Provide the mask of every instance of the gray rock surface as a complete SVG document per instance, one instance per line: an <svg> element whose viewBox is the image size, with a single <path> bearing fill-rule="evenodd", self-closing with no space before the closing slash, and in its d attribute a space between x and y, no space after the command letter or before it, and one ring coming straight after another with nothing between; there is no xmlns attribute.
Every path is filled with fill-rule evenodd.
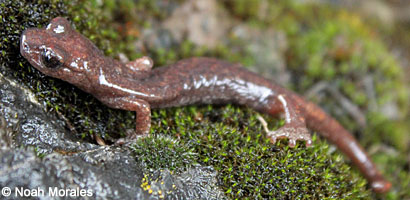
<svg viewBox="0 0 410 200"><path fill-rule="evenodd" d="M138 159L133 154L129 146L100 146L83 141L76 137L65 127L64 122L51 112L46 112L44 106L37 102L33 94L15 81L0 74L0 188L9 187L12 195L5 199L23 199L15 193L25 188L39 193L38 199L78 199L81 190L84 196L80 199L223 199L223 193L217 188L216 171L209 167L197 166L181 173L172 173L166 169L143 169ZM1 199L6 197L0 195Z"/></svg>

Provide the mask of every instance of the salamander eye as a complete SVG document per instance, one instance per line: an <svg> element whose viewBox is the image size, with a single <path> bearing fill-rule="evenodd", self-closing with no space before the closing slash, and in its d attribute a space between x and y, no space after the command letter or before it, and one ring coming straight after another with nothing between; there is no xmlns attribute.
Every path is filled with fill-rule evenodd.
<svg viewBox="0 0 410 200"><path fill-rule="evenodd" d="M57 55L55 52L49 49L45 49L42 53L41 56L42 62L47 68L56 69L62 66L63 62L61 61L62 59L62 57Z"/></svg>

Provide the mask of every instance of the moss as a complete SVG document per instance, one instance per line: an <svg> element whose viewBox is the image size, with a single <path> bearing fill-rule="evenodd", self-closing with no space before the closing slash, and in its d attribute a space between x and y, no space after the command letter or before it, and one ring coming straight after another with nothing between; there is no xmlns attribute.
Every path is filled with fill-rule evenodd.
<svg viewBox="0 0 410 200"><path fill-rule="evenodd" d="M131 60L141 56L144 52L137 51L135 45L128 45L138 38L140 29L145 26L149 26L142 16L149 16L153 15L158 18L162 18L165 12L158 12L159 6L168 6L159 2L149 1L143 1L136 3L131 0L121 1L109 0L104 2L95 0L90 1L82 0L50 0L37 2L25 1L2 1L1 7L2 11L2 39L0 47L3 56L0 57L2 66L1 71L7 76L12 76L19 80L36 93L37 98L45 104L50 111L56 110L67 119L66 123L71 125L77 135L90 140L93 134L101 134L105 140L109 140L113 137L117 138L124 135L127 129L133 129L135 125L135 113L131 112L110 109L103 105L90 95L83 92L73 86L66 84L62 81L45 76L32 67L19 53L19 39L23 30L29 27L44 27L53 18L57 16L67 17L73 24L77 30L93 41L106 55L116 57L120 53L126 54Z"/></svg>
<svg viewBox="0 0 410 200"><path fill-rule="evenodd" d="M245 0L234 0L236 1L228 0L223 0L223 5L230 9L236 18L237 17L243 19L248 19L253 17L258 16L261 6L263 2L260 0L251 0L253 1Z"/></svg>
<svg viewBox="0 0 410 200"><path fill-rule="evenodd" d="M62 1L63 0L47 0L36 3L29 1L28 2L7 0L0 1L0 8L2 12L0 12L0 19L1 23L0 30L0 50L1 54L0 59L1 66L8 65L17 67L22 65L20 53L19 48L19 42L21 33L28 27L37 27L46 24L54 17L66 14L66 8Z"/></svg>
<svg viewBox="0 0 410 200"><path fill-rule="evenodd" d="M266 140L259 124L255 119L256 112L231 106L219 107L190 107L153 111L152 135L166 135L168 138L150 137L140 141L134 147L135 153L148 168L165 168L170 167L176 170L183 169L195 162L205 165L212 165L220 173L219 180L226 195L232 198L269 198L273 195L279 199L288 198L370 198L363 178L345 164L338 153L330 152L327 144L316 140L314 148L303 148L289 149L282 143L272 145ZM61 81L45 77L34 69L19 55L17 42L22 30L30 26L45 26L53 16L63 15L72 20L78 30L98 45L107 55L115 57L121 52L133 59L143 54L151 55L157 64L167 64L184 57L195 56L214 56L249 65L254 61L241 46L242 41L231 40L227 45L221 45L214 49L199 48L188 41L173 46L169 49L148 49L144 52L137 52L134 46L129 44L137 39L142 28L151 26L148 19L163 20L179 0L168 4L161 1L100 1L68 0L66 1L42 1L38 3L10 1L2 1L1 7L2 30L1 56L2 73L15 77L35 91L38 98L47 105L49 110L56 110L67 118L78 134L90 139L90 135L96 133L107 139L121 135L128 129L133 129L135 117L133 112L109 109L90 96ZM406 95L402 90L401 73L397 63L372 29L362 23L360 18L326 7L313 6L286 1L264 4L261 10L262 1L225 0L223 3L233 16L262 27L272 26L285 32L289 39L288 63L296 75L293 81L295 89L302 91L311 87L315 81L326 80L336 83L343 93L364 110L368 109L368 98L360 84L360 78L363 74L372 73L376 76L378 105L391 100L398 101L404 108ZM406 191L410 177L405 160L406 141L402 139L404 134L381 113L367 115L371 122L366 137L384 131L381 137L375 137L364 141L368 144L382 140L402 149L399 156L374 155L377 163L383 163L394 179L399 180L402 184L395 186L399 191L389 193L388 197L401 199L410 196ZM344 123L351 124L351 119L339 116ZM269 119L272 125L279 126L281 122ZM357 126L348 126L354 131ZM337 43L339 37L343 42ZM344 80L355 80L350 83ZM159 162L151 162L152 158Z"/></svg>
<svg viewBox="0 0 410 200"><path fill-rule="evenodd" d="M194 165L196 160L196 155L193 150L184 145L180 144L179 140L169 137L164 137L161 135L151 135L147 137L140 139L136 143L132 148L135 154L135 156L143 166L146 169L167 169L176 171L181 172L185 169L185 170Z"/></svg>
<svg viewBox="0 0 410 200"><path fill-rule="evenodd" d="M90 139L93 134L98 133L108 133L101 136L108 140L112 137L118 137L125 134L126 129L131 129L135 127L134 120L135 114L131 112L109 109L103 105L90 95L83 92L73 86L66 84L62 81L45 76L32 67L19 53L19 39L23 30L29 27L44 27L53 18L57 16L62 16L66 17L72 21L77 30L93 41L101 49L108 55L118 55L118 52L124 52L134 57L139 55L132 45L126 45L130 40L134 41L137 35L128 35L118 30L120 26L112 26L114 19L120 16L121 11L115 12L115 1L105 1L103 5L100 1L84 1L80 0L72 1L65 1L52 0L35 2L27 1L2 1L1 7L3 16L9 17L2 17L2 29L1 33L3 39L0 47L3 55L0 59L2 68L2 73L8 76L12 76L24 84L35 92L37 98L45 104L50 112L54 110L67 119L66 123L75 128L74 131L78 135L85 138ZM132 2L130 1L121 1L120 5ZM123 10L128 6L122 6Z"/></svg>
<svg viewBox="0 0 410 200"><path fill-rule="evenodd" d="M397 191L392 190L386 197L393 199L405 199L410 197L407 191L409 181L408 164L404 164L408 158L410 138L407 133L410 129L409 122L404 120L409 114L409 96L403 76L403 68L382 40L386 30L376 22L366 18L365 23L359 15L321 4L301 4L294 1L282 1L261 5L261 1L254 1L255 5L259 5L259 13L251 10L241 10L230 6L226 7L235 17L244 18L250 23L264 24L264 26L272 26L284 32L288 36L289 48L287 54L287 62L294 75L292 83L295 90L303 92L313 87L316 82L325 81L337 89L354 104L359 106L366 116L368 124L364 130L348 115L336 107L335 101L330 97L320 98L322 106L353 132L361 132L360 138L361 142L366 147L379 150L373 155L376 163L386 171L387 176L391 176L391 180L397 180L394 185L398 188ZM382 108L386 103L397 106L399 110L399 119L390 120ZM240 0L227 0L228 4L241 7L244 3ZM364 77L371 78L373 89L367 88L363 81ZM381 150L381 146L389 146L394 153ZM370 95L369 91L374 92L374 96Z"/></svg>
<svg viewBox="0 0 410 200"><path fill-rule="evenodd" d="M148 50L158 66L174 63L180 59L192 57L203 56L223 58L230 61L230 62L241 63L246 66L251 66L254 61L253 59L247 51L247 49L241 49L240 46L244 43L238 39L232 39L230 45L219 45L212 49L202 46L197 46L190 41L186 40L182 41L182 43L174 45L168 49L161 48L155 49L148 49Z"/></svg>
<svg viewBox="0 0 410 200"><path fill-rule="evenodd" d="M338 90L365 113L368 123L368 129L364 131L365 135L371 136L371 140L362 140L366 144L385 142L393 145L401 150L409 150L400 138L407 135L403 129L388 129L403 122L389 120L381 108L387 104L397 105L400 111L399 116L403 117L409 110L408 94L402 68L394 56L389 51L380 38L376 28L363 22L359 15L323 5L294 3L294 1L282 1L262 5L261 1L253 1L255 6L259 6L259 12L255 12L237 9L236 7L252 7L240 0L225 0L225 5L234 5L228 8L234 16L245 16L249 23L256 21L267 26L273 26L287 34L289 42L287 57L288 68L295 74L292 83L295 90L303 92L309 90L318 82L325 81L330 85ZM354 119L345 114L340 114L334 106L324 103L327 110L353 132L363 132ZM371 89L363 81L364 77L371 78ZM335 106L333 98L324 98L321 102L329 102ZM368 94L374 92L374 96ZM406 139L404 143L409 143Z"/></svg>
<svg viewBox="0 0 410 200"><path fill-rule="evenodd" d="M349 166L344 163L339 153L331 153L327 144L316 140L313 148L304 148L303 144L293 149L287 147L286 142L282 141L273 146L266 137L261 126L255 117L257 112L228 105L223 107L204 106L200 107L188 107L154 111L152 117L153 121L152 134L179 140L177 149L183 147L190 152L195 152L194 161L204 165L212 165L219 173L218 177L220 185L228 197L233 199L246 198L256 199L273 198L281 199L318 198L364 198L369 196L369 191L364 188L366 181L357 173L352 173ZM173 154L176 150L170 150L170 146L175 144L174 140L165 139L166 143L160 139L148 139L149 143L144 139L136 144L137 159L154 160L158 163L174 162L181 167L185 167L187 163L181 163L172 160L184 155ZM269 121L277 128L281 122L277 120ZM151 168L155 169L164 165L152 164ZM166 155L174 155L172 159Z"/></svg>
<svg viewBox="0 0 410 200"><path fill-rule="evenodd" d="M381 109L374 109L375 106L379 108L384 107L387 103L398 105L402 115L405 113L408 106L407 97L402 70L395 58L388 51L381 41L377 39L374 33L356 16L342 12L333 18L320 24L293 40L292 61L289 62L290 67L294 69L296 73L303 73L308 75L300 78L297 83L299 90L304 91L310 88L313 84L323 80L327 81L340 90L342 94L354 103L359 106L362 111L367 112L368 124L369 129L363 133L368 134L373 137L377 134L377 138L372 138L371 141L366 141L366 144L383 141L402 148L401 140L390 135L405 135L402 129L389 129L389 133L385 127L388 127L395 123L387 119ZM370 88L363 82L366 77L371 77L371 84L374 88L374 96L369 95ZM344 116L341 120L344 124L354 124L355 120ZM374 122L373 118L379 118L384 116L384 123L383 127ZM351 130L361 130L356 127L351 127Z"/></svg>
<svg viewBox="0 0 410 200"><path fill-rule="evenodd" d="M1 1L0 6L1 21L0 32L1 39L0 44L0 49L2 56L0 56L0 72L6 76L11 76L15 78L20 82L26 84L32 91L36 92L38 97L49 96L53 97L53 87L48 86L53 80L42 80L45 76L36 70L20 55L19 42L21 33L28 27L40 27L49 22L54 17L66 14L66 7L62 0L53 0L37 2L27 1ZM52 105L47 99L44 104Z"/></svg>

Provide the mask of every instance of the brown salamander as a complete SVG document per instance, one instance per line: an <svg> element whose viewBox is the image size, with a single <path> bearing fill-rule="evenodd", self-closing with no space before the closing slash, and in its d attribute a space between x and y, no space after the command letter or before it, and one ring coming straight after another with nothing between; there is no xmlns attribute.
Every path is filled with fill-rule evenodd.
<svg viewBox="0 0 410 200"><path fill-rule="evenodd" d="M52 20L48 26L42 29L32 28L28 29L21 35L20 53L36 68L47 75L64 80L93 95L102 102L112 108L136 111L136 132L129 139L135 138L139 135L149 134L151 119L151 108L161 108L187 105L192 104L221 104L230 103L248 106L258 111L271 115L284 114L285 125L274 132L267 130L267 135L273 143L280 138L288 138L290 147L295 146L297 140L305 140L307 146L311 145L311 140L307 127L318 132L335 145L348 156L364 175L370 183L375 192L387 192L392 184L384 179L372 161L354 137L335 120L314 104L305 100L293 92L288 90L261 76L247 70L239 65L212 58L189 58L168 66L152 69L153 61L146 56L125 64L105 56L92 42L74 30L66 19L59 17Z"/></svg>

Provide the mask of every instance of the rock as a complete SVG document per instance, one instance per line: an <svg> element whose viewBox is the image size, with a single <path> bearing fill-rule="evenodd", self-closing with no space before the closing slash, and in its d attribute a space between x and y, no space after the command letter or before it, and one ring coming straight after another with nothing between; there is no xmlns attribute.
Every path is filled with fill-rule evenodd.
<svg viewBox="0 0 410 200"><path fill-rule="evenodd" d="M32 92L25 88L15 81L7 78L0 74L0 116L3 116L6 124L4 129L12 127L15 130L12 136L13 140L11 146L15 147L26 146L35 146L38 153L43 154L51 153L55 150L67 152L72 152L88 150L97 147L91 144L80 143L78 138L76 138L65 129L64 122L47 112L45 112L45 108L37 101Z"/></svg>
<svg viewBox="0 0 410 200"><path fill-rule="evenodd" d="M15 81L0 75L0 186L11 188L12 195L24 189L32 193L36 192L41 195L40 191L45 192L39 199L55 199L59 194L62 199L77 199L81 190L85 198L99 199L224 199L224 193L217 188L217 174L214 168L197 166L180 173L172 173L167 169L159 169L151 170L141 167L141 163L134 155L129 146L100 146L83 141L66 129L63 122L57 117L49 112L36 100L33 93L21 86Z"/></svg>
<svg viewBox="0 0 410 200"><path fill-rule="evenodd" d="M229 27L229 18L218 5L217 1L213 0L198 0L194 1L188 1L173 11L173 13L170 18L164 21L162 27L164 27L170 31L176 40L181 41L185 38L197 45L206 46L210 48L214 47L220 43L221 39L225 37Z"/></svg>
<svg viewBox="0 0 410 200"><path fill-rule="evenodd" d="M255 63L254 62L253 70L260 74L263 74L269 78L283 85L285 85L289 82L290 76L289 72L286 69L286 64L284 56L285 52L287 48L287 40L285 34L282 32L277 31L271 28L266 30L259 29L240 24L236 26L232 29L232 35L246 42L243 48L248 50L248 51L254 59Z"/></svg>

